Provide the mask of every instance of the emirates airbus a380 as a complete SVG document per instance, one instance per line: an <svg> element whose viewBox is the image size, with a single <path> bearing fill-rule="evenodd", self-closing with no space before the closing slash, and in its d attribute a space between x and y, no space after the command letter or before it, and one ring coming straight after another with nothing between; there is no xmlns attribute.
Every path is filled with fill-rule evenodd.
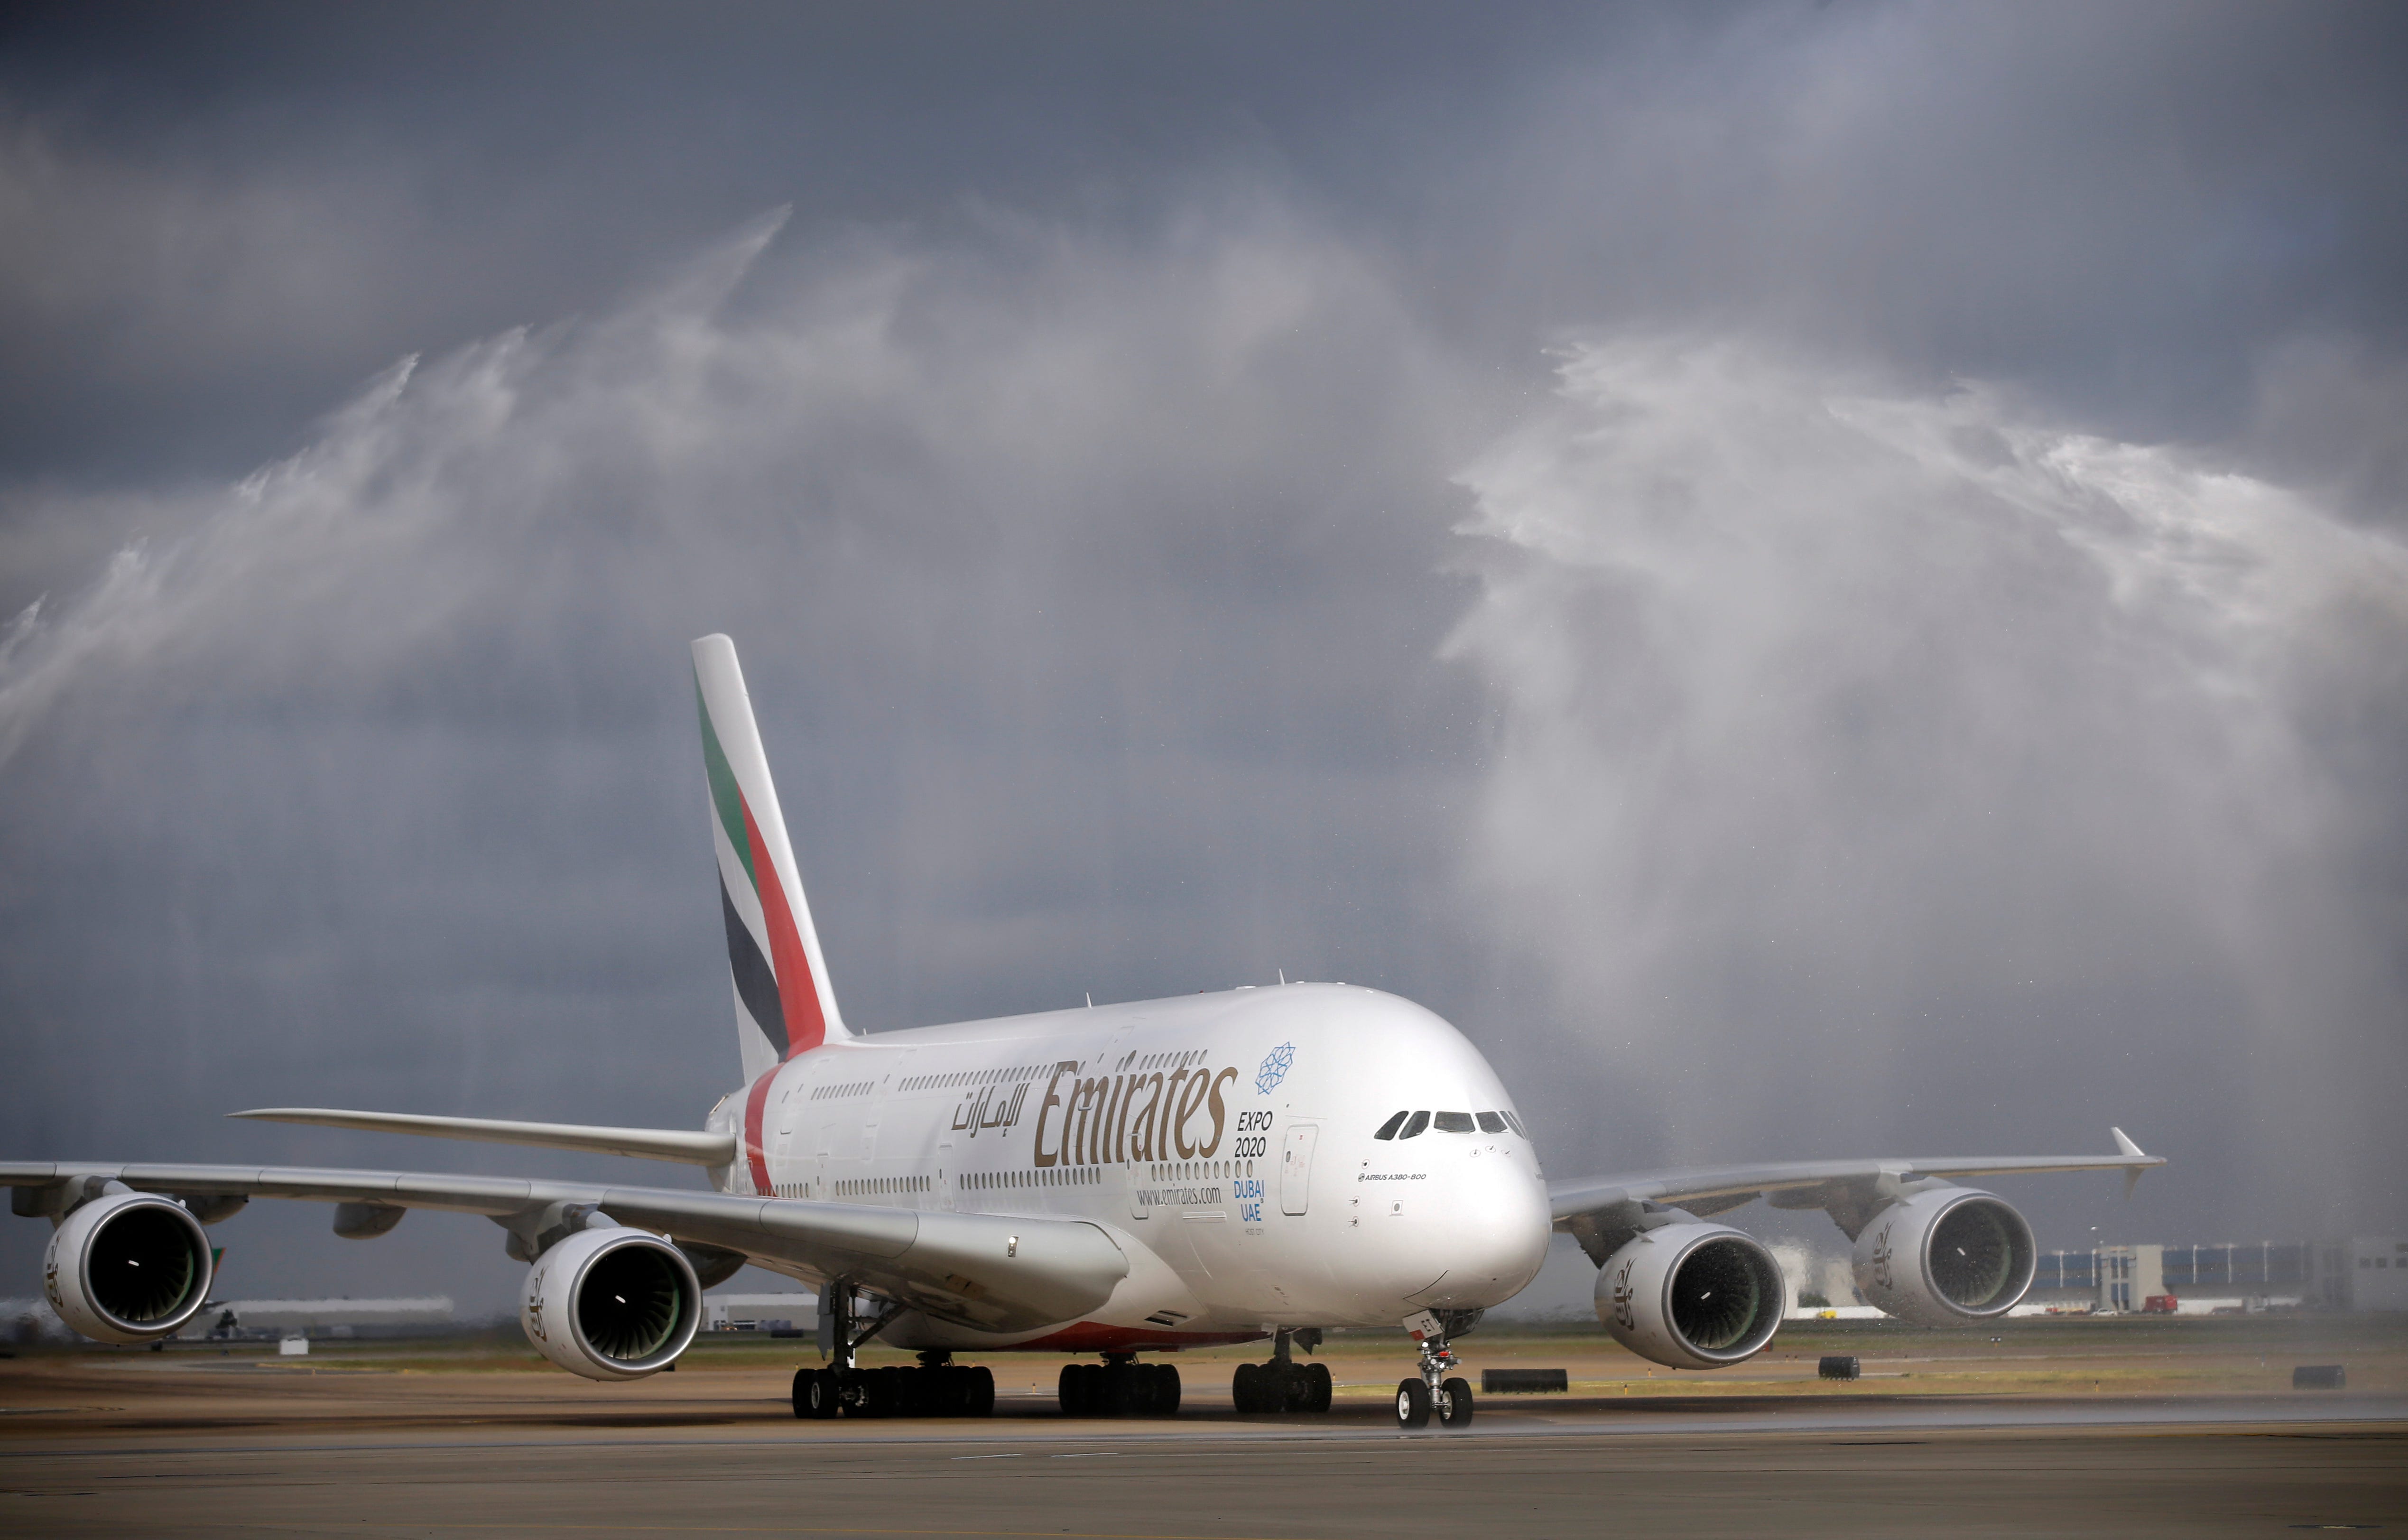
<svg viewBox="0 0 2408 1540"><path fill-rule="evenodd" d="M1068 1415L1169 1415L1181 1400L1177 1369L1138 1355L1268 1338L1268 1361L1241 1367L1233 1388L1240 1412L1327 1410L1331 1377L1310 1359L1326 1327L1398 1329L1399 1356L1417 1359L1394 1398L1401 1426L1467 1426L1473 1403L1448 1344L1537 1274L1553 1230L1571 1232L1598 1267L1597 1311L1612 1336L1656 1364L1703 1371L1744 1362L1771 1341L1784 1300L1778 1266L1756 1239L1709 1217L1762 1197L1782 1209L1823 1208L1854 1242L1856 1288L1884 1311L1926 1325L1970 1325L2003 1315L2029 1287L2036 1257L2030 1228L2011 1205L1954 1179L1984 1174L2160 1165L2116 1130L2117 1155L2095 1157L1864 1159L1663 1171L1550 1183L1510 1095L1479 1052L1437 1015L1370 987L1301 983L856 1036L842 1024L732 643L713 635L692 646L743 1078L694 1132L313 1109L268 1109L236 1116L618 1154L704 1167L711 1190L394 1172L200 1165L0 1162L16 1214L50 1219L46 1293L64 1320L90 1338L127 1345L170 1336L202 1310L212 1278L207 1232L258 1196L332 1202L337 1236L381 1237L413 1207L482 1215L506 1230L509 1255L529 1264L521 1319L534 1346L559 1366L596 1380L636 1379L670 1366L695 1336L705 1290L750 1261L818 1287L824 1366L796 1373L796 1415L982 1415L993 1406L992 1374L953 1360L1020 1350L1068 1355L1059 1398ZM872 1337L919 1353L919 1368L856 1369L854 1351Z"/></svg>

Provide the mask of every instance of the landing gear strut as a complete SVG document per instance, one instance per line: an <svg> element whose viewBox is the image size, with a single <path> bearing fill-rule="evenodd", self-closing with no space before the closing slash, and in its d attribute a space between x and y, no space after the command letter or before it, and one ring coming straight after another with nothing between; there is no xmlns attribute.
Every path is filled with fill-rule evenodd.
<svg viewBox="0 0 2408 1540"><path fill-rule="evenodd" d="M1170 1417L1176 1415L1181 1398L1181 1381L1178 1368L1168 1363L1140 1364L1132 1353L1110 1353L1102 1364L1072 1363L1063 1366L1058 1384L1059 1403L1065 1417L1089 1418Z"/></svg>
<svg viewBox="0 0 2408 1540"><path fill-rule="evenodd" d="M797 1418L848 1417L984 1417L992 1414L995 1395L992 1373L983 1367L955 1366L943 1350L921 1352L917 1368L893 1366L864 1370L853 1362L856 1350L896 1318L903 1307L890 1303L865 1326L858 1326L854 1290L847 1284L832 1282L822 1290L820 1345L831 1360L828 1368L797 1370L793 1382L793 1411Z"/></svg>
<svg viewBox="0 0 2408 1540"><path fill-rule="evenodd" d="M1321 1334L1318 1329L1281 1329L1275 1332L1272 1360L1261 1364L1240 1364L1232 1378L1232 1401L1240 1414L1278 1413L1326 1413L1331 1405L1332 1381L1327 1366L1320 1363L1299 1364L1293 1360L1293 1347L1300 1346L1309 1353L1318 1349Z"/></svg>
<svg viewBox="0 0 2408 1540"><path fill-rule="evenodd" d="M1449 1374L1460 1365L1449 1346L1446 1324L1436 1315L1425 1310L1403 1323L1419 1349L1420 1366L1419 1375L1399 1381L1394 1405L1399 1428L1411 1430L1425 1428L1435 1415L1443 1428L1461 1429L1469 1426L1473 1413L1473 1395L1467 1380Z"/></svg>

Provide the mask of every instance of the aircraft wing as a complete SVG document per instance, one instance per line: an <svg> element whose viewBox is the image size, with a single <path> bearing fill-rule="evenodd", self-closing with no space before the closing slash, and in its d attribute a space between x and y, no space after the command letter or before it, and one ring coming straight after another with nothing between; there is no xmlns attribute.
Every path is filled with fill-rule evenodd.
<svg viewBox="0 0 2408 1540"><path fill-rule="evenodd" d="M47 1198L85 1180L117 1181L133 1189L206 1201L258 1197L324 1202L385 1210L422 1208L482 1215L535 1244L581 1211L597 1211L626 1226L665 1233L675 1241L737 1252L779 1271L817 1279L843 1278L943 1320L996 1332L1031 1330L1074 1318L1101 1305L1129 1271L1126 1258L1104 1229L1084 1221L888 1209L832 1202L546 1180L379 1171L214 1165L0 1162L0 1185L19 1189L13 1207L22 1216L56 1212ZM372 1221L350 1233L381 1233Z"/></svg>
<svg viewBox="0 0 2408 1540"><path fill-rule="evenodd" d="M1931 1158L1814 1161L1678 1169L1550 1183L1549 1195L1555 1228L1589 1238L1584 1231L1618 1229L1617 1221L1649 1203L1682 1208L1704 1217L1762 1198L1783 1209L1824 1208L1853 1238L1870 1213L1904 1184L1924 1179L2119 1169L2127 1174L2127 1192L2143 1171L2166 1163L2163 1158L2147 1155L2119 1129L2111 1130L2120 1152L2108 1156Z"/></svg>
<svg viewBox="0 0 2408 1540"><path fill-rule="evenodd" d="M322 1108L265 1108L232 1113L229 1117L605 1153L708 1166L726 1166L738 1157L737 1142L733 1133L576 1125Z"/></svg>

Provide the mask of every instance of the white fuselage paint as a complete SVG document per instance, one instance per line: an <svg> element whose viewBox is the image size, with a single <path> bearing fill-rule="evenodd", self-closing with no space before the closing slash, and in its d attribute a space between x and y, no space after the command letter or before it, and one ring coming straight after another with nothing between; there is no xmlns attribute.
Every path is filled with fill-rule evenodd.
<svg viewBox="0 0 2408 1540"><path fill-rule="evenodd" d="M759 1145L717 1174L723 1190L789 1197L897 1208L1084 1220L1104 1229L1129 1258L1130 1274L1106 1305L1083 1320L1014 1337L985 1334L910 1314L882 1334L903 1347L1117 1349L1249 1339L1280 1326L1392 1326L1422 1309L1484 1309L1512 1297L1538 1273L1551 1227L1543 1173L1527 1141L1514 1131L1426 1131L1410 1140L1374 1138L1398 1111L1502 1113L1512 1105L1486 1060L1447 1023L1416 1004L1374 990L1340 985L1291 985L935 1027L831 1043L788 1060L713 1110L710 1126Z"/></svg>

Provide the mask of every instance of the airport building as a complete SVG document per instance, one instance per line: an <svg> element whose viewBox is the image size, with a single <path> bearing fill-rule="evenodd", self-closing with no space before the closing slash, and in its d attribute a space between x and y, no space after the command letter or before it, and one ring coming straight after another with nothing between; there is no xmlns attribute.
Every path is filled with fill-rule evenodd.
<svg viewBox="0 0 2408 1540"><path fill-rule="evenodd" d="M2408 1310L2408 1239L2358 1237L2346 1242L2329 1243L2318 1248L2317 1265L2312 1298L2325 1308L2369 1311Z"/></svg>
<svg viewBox="0 0 2408 1540"><path fill-rule="evenodd" d="M2361 1237L2344 1242L2277 1242L2114 1245L2041 1253L2028 1300L2035 1303L2114 1312L2143 1311L2150 1299L2280 1301L2335 1310L2408 1310L2408 1240Z"/></svg>
<svg viewBox="0 0 2408 1540"><path fill-rule="evenodd" d="M783 1331L813 1329L817 1320L817 1294L805 1292L706 1294L702 1330L713 1331Z"/></svg>
<svg viewBox="0 0 2408 1540"><path fill-rule="evenodd" d="M441 1334L457 1329L453 1301L446 1295L426 1297L211 1300L177 1336L183 1340L222 1340L395 1337Z"/></svg>

